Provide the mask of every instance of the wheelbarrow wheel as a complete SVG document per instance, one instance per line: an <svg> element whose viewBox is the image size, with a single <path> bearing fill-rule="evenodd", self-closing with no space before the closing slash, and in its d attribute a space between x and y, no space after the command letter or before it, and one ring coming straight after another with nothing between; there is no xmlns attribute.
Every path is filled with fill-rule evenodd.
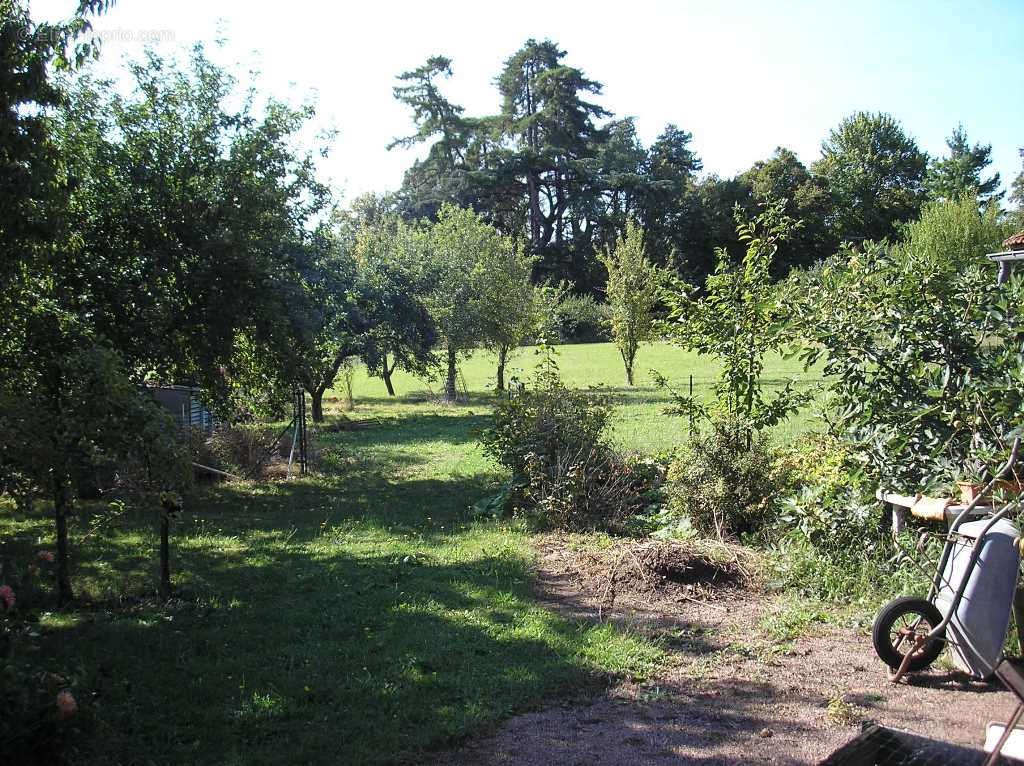
<svg viewBox="0 0 1024 766"><path fill-rule="evenodd" d="M925 669L937 659L944 647L942 636L934 637L915 651L918 639L923 638L936 626L940 624L943 618L936 606L926 599L915 597L902 597L889 602L879 613L873 622L872 637L875 650L880 659L894 670L898 670L908 652L914 652L906 671L919 671Z"/></svg>

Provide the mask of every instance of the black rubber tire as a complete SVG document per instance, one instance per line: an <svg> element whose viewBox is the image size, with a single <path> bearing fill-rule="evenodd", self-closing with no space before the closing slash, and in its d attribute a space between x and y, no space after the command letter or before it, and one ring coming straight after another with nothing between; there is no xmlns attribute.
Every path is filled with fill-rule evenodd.
<svg viewBox="0 0 1024 766"><path fill-rule="evenodd" d="M875 650L880 659L893 670L898 670L903 661L905 654L900 652L893 644L892 631L897 621L910 619L923 618L922 627L925 622L929 630L939 624L943 618L936 606L928 600L917 597L908 596L898 598L885 605L875 618L872 628L872 639ZM920 671L932 664L940 655L945 645L944 638L940 636L933 639L914 655L907 667L906 671Z"/></svg>

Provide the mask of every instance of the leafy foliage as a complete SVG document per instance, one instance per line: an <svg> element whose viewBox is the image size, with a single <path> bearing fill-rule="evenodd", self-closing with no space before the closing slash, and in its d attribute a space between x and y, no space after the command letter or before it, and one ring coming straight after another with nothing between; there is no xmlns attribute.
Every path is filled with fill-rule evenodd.
<svg viewBox="0 0 1024 766"><path fill-rule="evenodd" d="M673 392L675 404L671 412L714 424L725 422L744 430L743 439L750 441L751 434L774 426L806 402L810 394L796 391L791 382L770 400L763 398L761 378L766 353L780 349L789 337L785 324L790 309L780 302L769 278L772 260L779 246L799 224L784 213L784 200L766 204L762 213L748 222L737 209L737 232L740 240L747 245L741 264L733 264L724 248L718 250L719 262L715 274L707 279L705 295L695 299L684 284L676 282L674 291L666 291L665 299L669 306L671 323L666 326L674 342L686 349L717 358L721 366L720 378L715 386L715 400L709 405L694 398ZM659 382L666 387L669 381L659 376Z"/></svg>
<svg viewBox="0 0 1024 766"><path fill-rule="evenodd" d="M68 225L74 233L74 268L55 272L58 292L76 296L77 307L110 345L124 354L129 368L165 380L198 382L223 412L244 409L245 388L291 388L295 342L285 318L301 294L301 272L321 246L309 224L326 206L327 190L315 180L313 158L294 151L291 140L313 114L310 108L295 109L274 101L257 105L252 93L236 107L232 99L237 83L196 48L187 67L177 68L152 52L144 61L130 64L135 89L125 96L86 77L78 79L56 126L73 185Z"/></svg>
<svg viewBox="0 0 1024 766"><path fill-rule="evenodd" d="M611 326L612 334L623 360L628 384L633 385L634 363L640 344L652 338L655 326L654 310L658 302L664 278L663 273L648 261L644 253L644 232L631 219L627 224L625 238L617 238L614 250L609 249L601 260L608 273L606 292L611 310Z"/></svg>
<svg viewBox="0 0 1024 766"><path fill-rule="evenodd" d="M561 383L554 360L549 356L530 386L498 403L495 408L495 426L482 435L483 450L513 474L513 486L500 494L500 504L512 506L544 528L625 530L631 518L648 507L660 478L651 472L647 463L618 455L608 444L607 430L611 413L610 402L603 396L567 388Z"/></svg>
<svg viewBox="0 0 1024 766"><path fill-rule="evenodd" d="M1015 220L1015 225L1019 228L1024 228L1024 167L1021 171L1012 182L1011 188L1010 201L1016 203ZM1019 152L1022 162L1022 167L1024 164L1024 147Z"/></svg>
<svg viewBox="0 0 1024 766"><path fill-rule="evenodd" d="M999 172L983 181L982 174L991 163L992 145L970 144L963 126L959 125L946 142L950 156L931 159L925 180L925 186L930 196L935 200L953 201L965 196L971 196L980 207L1000 200L1004 193L999 190L1000 182Z"/></svg>
<svg viewBox="0 0 1024 766"><path fill-rule="evenodd" d="M686 518L697 532L724 540L760 533L774 518L774 499L778 489L775 467L775 455L768 440L758 432L747 439L748 428L744 422L735 423L726 418L719 418L704 432L695 433L669 468L668 481L669 510Z"/></svg>
<svg viewBox="0 0 1024 766"><path fill-rule="evenodd" d="M826 224L833 204L828 189L820 176L812 175L791 150L779 146L769 160L755 162L753 166L739 177L745 184L749 184L752 200L758 202L774 200L786 200L785 212L803 223L791 231L786 239L780 241L771 271L773 277L781 277L792 267L809 266L835 251L838 242Z"/></svg>
<svg viewBox="0 0 1024 766"><path fill-rule="evenodd" d="M859 241L863 239L879 240L895 235L896 224L914 219L924 200L923 184L927 158L892 116L882 113L858 112L843 120L822 145L822 156L812 169L830 191L834 206L830 222L832 229L840 239Z"/></svg>
<svg viewBox="0 0 1024 766"><path fill-rule="evenodd" d="M510 312L505 312L499 302L500 290L522 277L526 256L518 252L510 241L502 236L473 211L446 204L441 207L437 223L430 229L431 289L425 302L435 323L447 357L446 397L450 402L456 399L456 363L458 354L503 335L507 340L509 323L517 323L520 317Z"/></svg>
<svg viewBox="0 0 1024 766"><path fill-rule="evenodd" d="M974 459L998 450L1003 433L1018 423L1024 396L1024 329L1014 308L1020 302L1024 281L1017 275L1005 286L996 286L993 270L973 248L990 236L998 239L997 228L968 201L930 206L921 222L910 228L905 246L888 250L872 244L862 253L846 252L812 279L799 309L800 325L809 343L801 355L809 365L823 360L836 412L833 431L854 441L874 478L892 488L912 493L971 471Z"/></svg>
<svg viewBox="0 0 1024 766"><path fill-rule="evenodd" d="M485 264L488 274L485 299L482 304L484 327L483 347L493 351L497 358L496 389L501 392L505 387L504 373L508 361L517 348L530 337L536 336L544 319L542 315L542 296L530 281L534 258L526 255L520 247L506 247L492 252L489 262Z"/></svg>
<svg viewBox="0 0 1024 766"><path fill-rule="evenodd" d="M856 460L849 444L827 435L812 438L783 454L780 459L780 470L790 478L794 486L793 492L782 500L776 530L783 537L795 533L805 539L816 549L826 554L840 554L849 550L873 550L879 547L879 540L883 537L881 516L883 511Z"/></svg>
<svg viewBox="0 0 1024 766"><path fill-rule="evenodd" d="M3 474L15 473L29 480L36 489L47 492L53 500L57 547L57 581L61 603L72 599L67 527L79 490L75 475L79 466L110 462L136 466L141 474L139 482L157 491L185 489L191 477L186 450L175 437L170 417L130 381L117 354L101 347L83 342L80 347L47 356L44 364L23 370L19 380L0 388L0 450Z"/></svg>
<svg viewBox="0 0 1024 766"><path fill-rule="evenodd" d="M358 285L366 311L366 333L361 343L361 354L371 374L383 378L389 395L395 395L391 377L397 368L422 376L430 374L438 364L433 348L437 340L437 330L426 304L426 297L430 288L429 239L426 231L398 220L390 219L364 227L359 233L355 248Z"/></svg>
<svg viewBox="0 0 1024 766"><path fill-rule="evenodd" d="M611 414L611 403L603 396L566 388L559 377L550 359L538 372L531 384L520 393L501 400L495 405L495 427L486 433L483 440L485 452L518 477L526 476L530 460L539 459L543 465L552 465L565 453L583 453L607 448L607 431Z"/></svg>
<svg viewBox="0 0 1024 766"><path fill-rule="evenodd" d="M899 556L886 521L884 507L874 496L877 485L859 464L854 445L834 437L817 435L784 452L779 459L778 469L790 491L781 499L778 516L771 530L772 552L769 558L769 575L778 586L785 586L803 594L841 604L856 603L870 611L878 608L884 600L898 593L915 592L927 587L926 576L905 556ZM916 532L908 531L904 546L913 545Z"/></svg>
<svg viewBox="0 0 1024 766"><path fill-rule="evenodd" d="M569 293L560 299L554 307L553 329L561 342L602 342L612 340L609 329L611 322L611 311L607 304L598 302L591 295L581 295Z"/></svg>

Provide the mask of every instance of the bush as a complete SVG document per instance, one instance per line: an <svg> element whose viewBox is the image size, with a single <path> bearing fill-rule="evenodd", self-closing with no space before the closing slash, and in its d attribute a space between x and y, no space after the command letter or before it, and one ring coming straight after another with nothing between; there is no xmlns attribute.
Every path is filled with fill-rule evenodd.
<svg viewBox="0 0 1024 766"><path fill-rule="evenodd" d="M561 300L555 310L555 328L561 342L587 343L592 342L607 342L611 340L611 310L609 306L598 302L591 295L568 295Z"/></svg>
<svg viewBox="0 0 1024 766"><path fill-rule="evenodd" d="M501 493L499 505L520 512L540 527L570 529L603 529L619 532L626 530L630 518L643 511L651 504L660 481L660 472L653 461L618 455L608 444L605 436L612 410L606 397L565 387L551 367L534 378L534 386L500 402L496 407L494 427L483 434L482 441L486 453L513 473L513 485ZM487 510L496 510L493 498L480 506Z"/></svg>
<svg viewBox="0 0 1024 766"><path fill-rule="evenodd" d="M827 552L840 552L853 548L863 551L872 551L883 534L882 505L874 498L874 490L865 479L862 470L855 460L850 446L833 437L817 436L806 440L785 454L780 461L781 469L792 478L794 491L782 500L778 523L779 537L791 532L797 532L817 549Z"/></svg>
<svg viewBox="0 0 1024 766"><path fill-rule="evenodd" d="M875 482L905 494L938 488L959 478L984 479L977 461L996 463L1005 458L1008 438L1002 427L1016 425L1024 405L1024 366L1020 352L1024 334L1024 318L1016 309L1024 299L1024 277L1018 273L1004 285L996 285L996 272L983 253L998 246L1001 229L992 212L980 216L973 202L928 205L920 221L907 227L907 240L895 249L863 242L861 252L845 251L806 277L806 292L794 305L797 325L807 342L802 357L808 365L820 362L835 409L832 431L857 445L859 455Z"/></svg>
<svg viewBox="0 0 1024 766"><path fill-rule="evenodd" d="M283 436L274 428L261 428L250 426L236 426L217 430L204 441L202 449L210 462L204 464L246 477L263 476L272 471L274 463L279 462L281 458L287 458L291 445L291 431Z"/></svg>
<svg viewBox="0 0 1024 766"><path fill-rule="evenodd" d="M668 493L671 512L687 519L698 533L726 540L761 532L772 519L773 501L781 482L775 464L776 455L768 439L732 419L712 420L708 432L695 434L668 470Z"/></svg>
<svg viewBox="0 0 1024 766"><path fill-rule="evenodd" d="M586 453L566 454L548 466L535 459L528 465L527 482L521 493L524 514L540 527L574 530L604 530L617 533L629 531L633 519L658 502L657 489L661 482L660 472L653 463L636 456L621 456L610 450L593 449Z"/></svg>
<svg viewBox="0 0 1024 766"><path fill-rule="evenodd" d="M538 461L547 466L577 455L587 456L590 451L607 451L606 433L612 408L608 398L599 394L565 388L554 369L543 370L520 392L500 401L495 408L495 427L483 434L484 451L518 477L526 476L528 464Z"/></svg>
<svg viewBox="0 0 1024 766"><path fill-rule="evenodd" d="M772 532L774 550L770 560L770 576L785 586L819 598L842 603L859 602L871 610L896 593L913 592L924 585L922 573L910 562L895 556L897 550L889 535L882 504L874 498L874 487L856 460L852 446L835 438L819 436L807 439L781 457L779 472L789 477L794 486L791 493L781 501L781 510ZM908 532L907 548L912 546L916 532Z"/></svg>

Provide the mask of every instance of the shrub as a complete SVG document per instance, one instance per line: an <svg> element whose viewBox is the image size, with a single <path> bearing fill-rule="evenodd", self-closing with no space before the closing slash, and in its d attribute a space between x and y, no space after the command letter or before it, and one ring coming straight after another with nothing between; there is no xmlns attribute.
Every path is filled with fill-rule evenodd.
<svg viewBox="0 0 1024 766"><path fill-rule="evenodd" d="M208 465L247 477L259 475L267 470L276 457L286 457L291 444L291 432L284 436L279 435L273 428L260 428L248 426L236 426L216 430L206 441L204 449L213 459ZM274 442L275 436L279 440Z"/></svg>
<svg viewBox="0 0 1024 766"><path fill-rule="evenodd" d="M585 343L590 342L606 342L611 340L611 308L606 304L600 303L589 295L569 295L562 298L555 310L555 321L558 337L563 342Z"/></svg>
<svg viewBox="0 0 1024 766"><path fill-rule="evenodd" d="M698 533L726 540L761 532L772 518L773 500L779 486L779 477L775 465L775 453L767 437L732 419L711 420L708 431L695 434L670 467L668 473L668 493L671 512L686 518Z"/></svg>
<svg viewBox="0 0 1024 766"><path fill-rule="evenodd" d="M633 456L620 456L610 450L592 449L584 453L565 453L550 464L544 464L535 456L527 465L527 483L521 489L522 510L538 527L577 530L601 529L620 533L629 530L631 519L646 510L655 499L655 493L661 477L647 473L645 463Z"/></svg>
<svg viewBox="0 0 1024 766"><path fill-rule="evenodd" d="M817 549L828 552L842 551L853 548L872 552L882 536L882 505L874 498L874 490L866 481L849 445L833 437L818 436L808 439L786 453L780 461L782 470L792 477L794 488L791 494L783 498L777 523L780 536L790 532L797 532Z"/></svg>
<svg viewBox="0 0 1024 766"><path fill-rule="evenodd" d="M513 483L496 497L477 505L484 512L510 508L529 518L540 527L570 529L604 529L617 532L625 531L631 518L649 507L661 482L660 471L653 461L617 454L607 443L606 436L611 410L607 398L600 395L565 388L551 364L534 379L534 385L496 405L495 426L481 436L485 452L513 473Z"/></svg>
<svg viewBox="0 0 1024 766"><path fill-rule="evenodd" d="M858 602L872 609L897 592L911 592L923 585L922 572L898 555L885 523L883 507L874 497L874 487L856 460L853 448L845 442L825 435L807 439L781 457L779 471L790 478L794 489L782 500L779 515L772 532L774 550L769 562L770 576L780 584L813 596L835 602ZM908 532L908 545L917 533Z"/></svg>
<svg viewBox="0 0 1024 766"><path fill-rule="evenodd" d="M1024 298L1024 278L1018 273L1004 285L996 285L996 271L983 254L998 243L999 226L990 212L980 216L970 202L929 205L919 222L907 227L908 240L895 249L864 242L863 252L845 251L808 277L804 298L795 304L797 323L808 343L801 355L809 366L820 361L835 407L834 433L854 442L874 481L907 494L949 483L955 478L977 478L977 459L998 464L1006 449L1004 427L1017 425L1024 402L1024 367L1020 353L1024 339L1024 320L1016 308Z"/></svg>
<svg viewBox="0 0 1024 766"><path fill-rule="evenodd" d="M592 451L607 452L606 432L611 412L610 400L599 394L566 388L554 370L544 370L533 379L532 386L499 402L495 408L495 426L483 435L484 451L517 477L527 477L531 465L553 466L570 458L588 459Z"/></svg>

